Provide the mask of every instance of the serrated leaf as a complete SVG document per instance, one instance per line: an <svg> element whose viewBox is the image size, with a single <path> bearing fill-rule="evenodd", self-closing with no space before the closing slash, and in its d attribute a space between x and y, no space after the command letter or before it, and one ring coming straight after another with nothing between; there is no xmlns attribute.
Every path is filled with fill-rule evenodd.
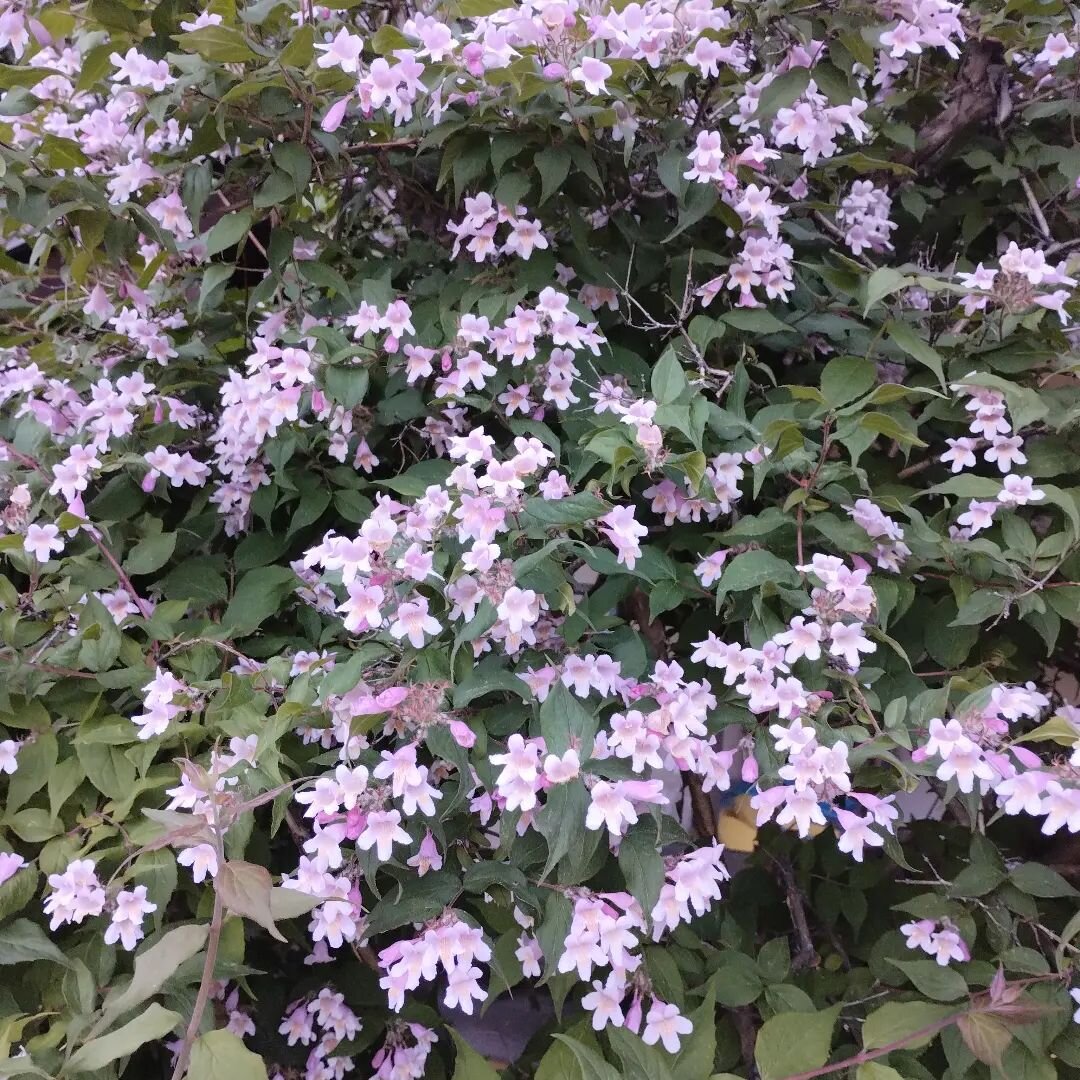
<svg viewBox="0 0 1080 1080"><path fill-rule="evenodd" d="M276 927L271 907L272 880L269 873L264 867L241 861L224 861L215 880L215 886L226 908L234 913L250 919L265 929L277 940L284 942L285 938Z"/></svg>
<svg viewBox="0 0 1080 1080"><path fill-rule="evenodd" d="M919 1001L909 1002L890 1002L871 1012L867 1017L862 1030L863 1045L867 1049L875 1049L903 1041L905 1048L914 1050L926 1045L936 1032L915 1036L924 1029L928 1031L947 1018L955 1014L952 1007Z"/></svg>
<svg viewBox="0 0 1080 1080"><path fill-rule="evenodd" d="M796 1012L781 1013L767 1020L758 1033L755 1045L755 1060L762 1080L780 1080L792 1074L815 1069L824 1065L829 1056L834 1025L840 1009L840 1005L813 1013Z"/></svg>

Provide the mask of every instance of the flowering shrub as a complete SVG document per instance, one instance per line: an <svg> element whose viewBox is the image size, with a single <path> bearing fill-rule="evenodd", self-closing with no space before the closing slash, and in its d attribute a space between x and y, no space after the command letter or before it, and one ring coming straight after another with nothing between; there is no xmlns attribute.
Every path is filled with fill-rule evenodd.
<svg viewBox="0 0 1080 1080"><path fill-rule="evenodd" d="M1080 1069L1076 1001L1080 722L1073 668L1080 603L1080 399L1075 372L1078 32L1061 1L852 0L842 3L582 0L396 2L0 0L0 228L0 566L0 965L17 965L0 990L0 1076L278 1080L535 1077L583 1080L1067 1077ZM521 1033L513 1063L485 1060L481 1028L503 1008Z"/></svg>

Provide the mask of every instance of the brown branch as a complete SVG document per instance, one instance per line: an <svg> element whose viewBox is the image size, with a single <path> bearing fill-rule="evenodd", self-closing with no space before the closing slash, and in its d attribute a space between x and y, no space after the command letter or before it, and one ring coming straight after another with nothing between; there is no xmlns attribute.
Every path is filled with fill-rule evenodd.
<svg viewBox="0 0 1080 1080"><path fill-rule="evenodd" d="M1003 45L996 40L970 40L965 50L944 107L919 130L915 149L899 156L900 163L921 171L940 164L954 144L971 130L994 116L998 107L1001 81L1005 76Z"/></svg>
<svg viewBox="0 0 1080 1080"><path fill-rule="evenodd" d="M141 598L132 582L115 557L105 545L96 527L90 526L84 530L91 539L113 571L121 585L128 593L138 608L141 615L144 619L151 619L153 611L149 604Z"/></svg>
<svg viewBox="0 0 1080 1080"><path fill-rule="evenodd" d="M798 951L792 959L792 971L820 966L820 957L814 945L807 919L803 895L797 881L791 864L785 859L773 857L773 861L784 886L786 902L791 916L798 944Z"/></svg>
<svg viewBox="0 0 1080 1080"><path fill-rule="evenodd" d="M965 1011L953 1014L908 1034L881 1047L863 1051L842 1061L828 1064L821 1067L785 1077L785 1080L812 1080L817 1077L849 1069L884 1056L891 1052L928 1038L951 1026L969 1013Z"/></svg>
<svg viewBox="0 0 1080 1080"><path fill-rule="evenodd" d="M214 881L214 902L202 973L196 999L191 1017L178 1053L171 1080L182 1080L186 1073L193 1044L198 1037L202 1019L214 982L214 974L224 919L224 900L218 884ZM217 857L219 873L225 869L224 841L216 805L211 801L212 815L213 842Z"/></svg>

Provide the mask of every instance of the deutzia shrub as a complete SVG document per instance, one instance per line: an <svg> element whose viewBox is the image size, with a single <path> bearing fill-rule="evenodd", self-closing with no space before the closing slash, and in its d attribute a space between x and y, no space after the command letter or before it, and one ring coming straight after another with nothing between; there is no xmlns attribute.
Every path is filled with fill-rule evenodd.
<svg viewBox="0 0 1080 1080"><path fill-rule="evenodd" d="M1080 488L1076 98L1080 89L1075 12L1057 0L856 0L807 4L798 0L386 0L0 0L0 966L0 1077L205 1080L514 1080L955 1079L1079 1076L1080 870Z"/></svg>

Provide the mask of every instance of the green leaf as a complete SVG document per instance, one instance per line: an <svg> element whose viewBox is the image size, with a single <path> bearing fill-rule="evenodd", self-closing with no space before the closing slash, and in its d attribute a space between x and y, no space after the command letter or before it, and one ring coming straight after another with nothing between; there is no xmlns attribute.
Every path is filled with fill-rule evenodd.
<svg viewBox="0 0 1080 1080"><path fill-rule="evenodd" d="M207 939L209 928L208 924L192 924L177 927L169 931L150 947L141 951L135 958L133 975L127 985L120 991L114 985L108 992L102 1006L103 1016L114 1018L141 1004L160 991L165 982L187 961L199 953Z"/></svg>
<svg viewBox="0 0 1080 1080"><path fill-rule="evenodd" d="M1038 863L1029 862L1020 865L1011 871L1010 880L1020 891L1030 896L1045 898L1076 897L1080 894L1066 879L1048 867Z"/></svg>
<svg viewBox="0 0 1080 1080"><path fill-rule="evenodd" d="M753 119L760 120L774 118L780 109L790 107L800 98L807 88L812 74L808 67L794 67L774 78L761 92Z"/></svg>
<svg viewBox="0 0 1080 1080"><path fill-rule="evenodd" d="M832 360L826 365L821 378L821 390L828 404L834 408L844 404L866 393L876 385L878 375L876 365L866 358L855 356L841 356Z"/></svg>
<svg viewBox="0 0 1080 1080"><path fill-rule="evenodd" d="M226 286L235 271L235 266L231 263L212 263L204 269L200 286L200 291L197 306L197 313L200 317L205 311L213 310L222 300Z"/></svg>
<svg viewBox="0 0 1080 1080"><path fill-rule="evenodd" d="M579 525L593 520L605 514L610 507L590 492L582 492L563 499L553 500L546 500L540 497L533 497L525 500L521 516L522 524L527 527L537 526L547 528L558 526Z"/></svg>
<svg viewBox="0 0 1080 1080"><path fill-rule="evenodd" d="M740 592L759 587L767 583L798 585L799 581L798 574L790 563L764 549L754 549L739 554L725 566L717 587L718 593L721 597L732 592Z"/></svg>
<svg viewBox="0 0 1080 1080"><path fill-rule="evenodd" d="M37 895L37 887L40 875L34 867L29 866L19 870L16 874L0 885L0 920L5 920L25 907Z"/></svg>
<svg viewBox="0 0 1080 1080"><path fill-rule="evenodd" d="M950 625L955 626L978 625L1001 614L1006 598L993 590L976 590L960 607L956 616Z"/></svg>
<svg viewBox="0 0 1080 1080"><path fill-rule="evenodd" d="M129 1055L147 1042L161 1039L173 1031L182 1020L180 1014L165 1009L157 1003L151 1003L146 1009L128 1023L115 1031L90 1041L79 1048L67 1063L65 1071L69 1073L83 1073L101 1070L111 1062ZM212 1074L195 1070L194 1054L189 1075L210 1080ZM236 1074L232 1074L229 1080L240 1080Z"/></svg>
<svg viewBox="0 0 1080 1080"><path fill-rule="evenodd" d="M243 576L221 620L222 630L235 635L244 635L252 633L268 618L277 612L284 598L290 594L297 584L295 573L287 566L274 565L253 569Z"/></svg>
<svg viewBox="0 0 1080 1080"><path fill-rule="evenodd" d="M564 147L558 146L544 149L534 157L534 164L541 177L541 205L559 190L568 175L572 160L569 151Z"/></svg>
<svg viewBox="0 0 1080 1080"><path fill-rule="evenodd" d="M368 929L371 936L392 930L411 922L422 922L437 916L451 903L460 891L460 883L457 877L447 871L430 872L421 878L409 880L407 890L402 885L387 892L372 910L368 918Z"/></svg>
<svg viewBox="0 0 1080 1080"><path fill-rule="evenodd" d="M246 1047L240 1038L225 1029L219 1029L202 1034L192 1046L190 1064L187 1075L192 1080L267 1080L267 1069L261 1058Z"/></svg>
<svg viewBox="0 0 1080 1080"><path fill-rule="evenodd" d="M271 909L271 897L272 881L269 873L264 867L241 861L224 861L215 880L215 886L226 908L232 912L252 920L265 929L277 940L284 942L285 938L276 927Z"/></svg>
<svg viewBox="0 0 1080 1080"><path fill-rule="evenodd" d="M82 638L79 654L79 664L90 670L98 672L107 671L113 664L119 655L122 643L121 633L111 615L96 596L90 595L85 601L80 623Z"/></svg>
<svg viewBox="0 0 1080 1080"><path fill-rule="evenodd" d="M252 215L250 211L245 210L226 214L213 225L206 237L207 258L237 245L249 232L252 222ZM216 28L207 26L207 30Z"/></svg>
<svg viewBox="0 0 1080 1080"><path fill-rule="evenodd" d="M474 1049L452 1028L448 1028L455 1047L455 1065L452 1080L498 1080L499 1075L489 1062Z"/></svg>
<svg viewBox="0 0 1080 1080"><path fill-rule="evenodd" d="M140 21L138 15L118 0L91 0L88 10L90 17L102 26L109 29L129 33L135 33L139 31Z"/></svg>
<svg viewBox="0 0 1080 1080"><path fill-rule="evenodd" d="M410 47L410 41L396 27L387 24L380 27L371 40L371 46L376 53L381 56L386 56L396 50Z"/></svg>
<svg viewBox="0 0 1080 1080"><path fill-rule="evenodd" d="M590 802L589 796L580 778L553 786L548 791L545 805L536 813L535 828L548 841L548 856L540 879L544 881L557 865L560 870L560 880L565 884L579 884L589 858L599 843L600 831L585 829L584 821Z"/></svg>
<svg viewBox="0 0 1080 1080"><path fill-rule="evenodd" d="M797 1012L781 1013L767 1020L758 1033L755 1045L755 1060L762 1080L780 1080L792 1074L819 1068L828 1060L832 1039L832 1031L840 1009L839 1004L829 1009L811 1013Z"/></svg>
<svg viewBox="0 0 1080 1080"><path fill-rule="evenodd" d="M716 1055L717 1031L715 1011L716 1005L714 989L710 986L703 1002L688 1018L694 1026L690 1035L682 1037L681 1047L671 1069L674 1080L700 1080L710 1074Z"/></svg>
<svg viewBox="0 0 1080 1080"><path fill-rule="evenodd" d="M65 966L69 966L69 960L52 941L48 938L40 927L27 919L19 919L0 930L0 965L11 965L46 960Z"/></svg>
<svg viewBox="0 0 1080 1080"><path fill-rule="evenodd" d="M855 1080L906 1080L903 1076L893 1068L878 1062L867 1062L858 1066L855 1076Z"/></svg>
<svg viewBox="0 0 1080 1080"><path fill-rule="evenodd" d="M951 968L939 966L934 960L922 960L902 961L889 958L889 962L901 970L921 994L936 1001L952 1001L968 995L967 982L959 972Z"/></svg>
<svg viewBox="0 0 1080 1080"><path fill-rule="evenodd" d="M311 63L314 56L315 31L312 23L306 23L294 31L290 40L278 57L279 63L286 66L304 69Z"/></svg>
<svg viewBox="0 0 1080 1080"><path fill-rule="evenodd" d="M9 783L7 797L4 804L7 813L14 813L45 785L56 765L58 754L58 744L55 736L50 730L38 733L20 749L17 760L18 768Z"/></svg>
<svg viewBox="0 0 1080 1080"><path fill-rule="evenodd" d="M312 174L312 162L310 154L307 149L295 142L274 143L270 152L275 164L291 177L297 197L301 196L306 190Z"/></svg>
<svg viewBox="0 0 1080 1080"><path fill-rule="evenodd" d="M619 865L627 885L627 889L638 902L649 919L658 900L665 878L664 860L660 853L657 823L653 817L647 816L641 818L624 836L620 844L618 856Z"/></svg>
<svg viewBox="0 0 1080 1080"><path fill-rule="evenodd" d="M565 1035L554 1033L554 1038L569 1047L581 1070L583 1080L621 1080L619 1072L596 1053L576 1040Z"/></svg>
<svg viewBox="0 0 1080 1080"><path fill-rule="evenodd" d="M651 379L651 392L654 399L661 405L668 404L675 401L687 387L687 380L674 348L668 347L652 370Z"/></svg>
<svg viewBox="0 0 1080 1080"><path fill-rule="evenodd" d="M727 312L721 316L721 321L737 330L752 334L769 334L786 332L791 329L788 325L764 309L738 309Z"/></svg>
<svg viewBox="0 0 1080 1080"><path fill-rule="evenodd" d="M517 676L503 668L487 669L478 666L470 671L469 675L453 689L453 703L455 709L463 709L478 698L488 693L499 691L510 692L527 701L531 700L531 694L526 684Z"/></svg>
<svg viewBox="0 0 1080 1080"><path fill-rule="evenodd" d="M150 574L164 566L172 556L177 542L177 534L173 532L163 532L145 538L136 543L129 552L124 562L124 570L131 576Z"/></svg>
<svg viewBox="0 0 1080 1080"><path fill-rule="evenodd" d="M403 473L395 477L379 481L382 486L387 487L399 494L409 498L418 498L423 495L428 486L443 484L453 467L452 463L444 459L432 459L419 462L413 465Z"/></svg>
<svg viewBox="0 0 1080 1080"><path fill-rule="evenodd" d="M863 300L863 315L866 316L873 305L888 296L914 283L914 277L906 275L891 267L883 267L876 270L865 280Z"/></svg>
<svg viewBox="0 0 1080 1080"><path fill-rule="evenodd" d="M913 434L911 430L895 417L886 413L874 411L863 415L859 420L859 427L898 442L901 446L910 447L914 446L925 447L926 443Z"/></svg>
<svg viewBox="0 0 1080 1080"><path fill-rule="evenodd" d="M863 1046L867 1049L875 1049L903 1041L906 1049L916 1049L929 1043L936 1032L922 1035L907 1041L918 1032L931 1028L944 1019L955 1013L951 1007L919 1001L898 1003L892 1002L885 1004L868 1015L862 1029Z"/></svg>
<svg viewBox="0 0 1080 1080"><path fill-rule="evenodd" d="M242 34L236 29L220 25L204 27L181 34L176 38L180 48L187 52L197 53L205 59L222 63L242 63L256 58L256 55Z"/></svg>
<svg viewBox="0 0 1080 1080"><path fill-rule="evenodd" d="M667 1062L666 1053L657 1046L646 1045L639 1036L622 1027L609 1029L607 1033L612 1048L619 1058L622 1065L622 1080L672 1080L672 1074Z"/></svg>
<svg viewBox="0 0 1080 1080"><path fill-rule="evenodd" d="M718 1003L729 1008L737 1008L754 1002L761 994L764 987L758 968L752 959L744 953L733 950L721 952L720 965L710 978L709 985L714 991Z"/></svg>
<svg viewBox="0 0 1080 1080"><path fill-rule="evenodd" d="M337 365L324 369L324 384L327 394L336 402L351 410L362 403L368 391L370 378L368 370L364 367Z"/></svg>
<svg viewBox="0 0 1080 1080"><path fill-rule="evenodd" d="M560 756L574 745L578 750L580 759L584 760L590 756L598 722L594 714L582 706L578 700L561 681L555 684L539 711L540 732L544 739L547 752Z"/></svg>
<svg viewBox="0 0 1080 1080"><path fill-rule="evenodd" d="M275 920L286 920L299 917L308 913L322 902L319 897L303 893L296 889L281 887L273 887L270 893L270 909L272 916Z"/></svg>
<svg viewBox="0 0 1080 1080"><path fill-rule="evenodd" d="M888 324L887 331L889 340L919 363L930 369L938 380L942 391L947 391L944 367L944 361L938 352L921 338L916 333L907 323L893 321Z"/></svg>

